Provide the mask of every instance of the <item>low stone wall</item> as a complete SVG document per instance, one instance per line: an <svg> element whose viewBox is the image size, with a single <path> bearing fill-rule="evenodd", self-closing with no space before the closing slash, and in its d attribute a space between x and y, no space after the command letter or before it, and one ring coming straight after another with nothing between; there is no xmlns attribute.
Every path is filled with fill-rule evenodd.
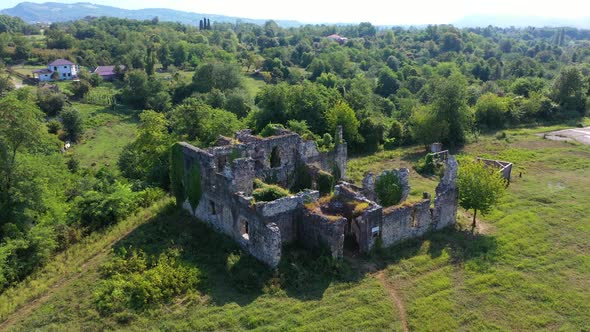
<svg viewBox="0 0 590 332"><path fill-rule="evenodd" d="M429 197L419 202L395 206L387 209L383 210L383 216L381 228L381 237L383 246L387 247L407 239L413 238L421 236L430 230L432 226L432 217L430 207L431 201Z"/></svg>
<svg viewBox="0 0 590 332"><path fill-rule="evenodd" d="M298 224L297 231L299 242L305 247L312 249L325 246L329 249L333 257L340 258L343 256L344 236L345 227L347 223L347 219L343 217L328 217L305 209Z"/></svg>

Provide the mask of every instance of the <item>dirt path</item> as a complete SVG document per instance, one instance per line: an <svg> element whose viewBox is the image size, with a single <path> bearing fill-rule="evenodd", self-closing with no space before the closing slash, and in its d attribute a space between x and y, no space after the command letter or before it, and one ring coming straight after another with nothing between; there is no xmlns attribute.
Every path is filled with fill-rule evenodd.
<svg viewBox="0 0 590 332"><path fill-rule="evenodd" d="M409 330L408 326L407 315L404 304L398 292L393 285L387 278L384 271L378 271L375 275L380 281L384 288L385 287L396 306L399 313L400 319L402 323L402 329L404 332L408 332Z"/></svg>
<svg viewBox="0 0 590 332"><path fill-rule="evenodd" d="M27 318L33 311L41 306L57 293L57 291L67 286L87 272L91 267L95 267L110 251L110 248L133 231L136 227L133 227L112 241L100 251L90 257L81 264L80 268L80 272L68 274L59 280L50 287L40 296L21 306L4 321L0 323L0 331L6 331L11 327Z"/></svg>

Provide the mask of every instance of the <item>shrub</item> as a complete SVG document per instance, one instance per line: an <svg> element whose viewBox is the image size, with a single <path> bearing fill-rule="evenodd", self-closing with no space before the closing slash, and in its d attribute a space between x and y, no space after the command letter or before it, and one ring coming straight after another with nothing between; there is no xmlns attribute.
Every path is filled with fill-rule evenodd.
<svg viewBox="0 0 590 332"><path fill-rule="evenodd" d="M57 134L60 129L62 128L61 123L57 120L53 119L49 121L48 122L47 124L48 132L52 134Z"/></svg>
<svg viewBox="0 0 590 332"><path fill-rule="evenodd" d="M142 191L138 193L138 202L140 206L144 207L148 207L160 199L166 196L166 192L163 189L155 187L149 187L151 188L147 188Z"/></svg>
<svg viewBox="0 0 590 332"><path fill-rule="evenodd" d="M273 201L277 199L285 197L290 196L290 192L287 190L277 185L270 185L265 183L258 179L254 180L254 190L252 195L256 201L263 202Z"/></svg>
<svg viewBox="0 0 590 332"><path fill-rule="evenodd" d="M425 157L421 159L416 163L415 168L417 172L423 175L430 175L434 174L435 170L436 170L437 166L434 160L434 154L430 153L425 156Z"/></svg>
<svg viewBox="0 0 590 332"><path fill-rule="evenodd" d="M100 270L104 280L100 283L95 292L95 303L99 311L103 314L109 314L123 311L127 309L142 310L148 307L166 302L174 297L194 289L200 280L198 270L181 265L179 261L180 251L172 249L161 254L155 259L151 259L142 251L132 251L123 257L116 257L111 261L102 266Z"/></svg>
<svg viewBox="0 0 590 332"><path fill-rule="evenodd" d="M391 150L395 149L397 145L396 143L396 139L394 138L386 138L384 141L384 142L383 146L385 150Z"/></svg>
<svg viewBox="0 0 590 332"><path fill-rule="evenodd" d="M293 186L292 184L291 189L292 192L299 192L305 189L311 189L312 185L312 178L310 174L306 165L304 164L300 164L295 167Z"/></svg>
<svg viewBox="0 0 590 332"><path fill-rule="evenodd" d="M320 170L318 173L317 182L318 191L321 193L319 194L323 196L330 193L331 193L334 186L334 177L329 173Z"/></svg>
<svg viewBox="0 0 590 332"><path fill-rule="evenodd" d="M357 202L353 210L353 216L356 217L361 215L365 210L369 208L369 203L365 202Z"/></svg>
<svg viewBox="0 0 590 332"><path fill-rule="evenodd" d="M402 195L402 189L400 181L397 175L393 172L386 172L380 176L377 180L375 184L375 191L379 200L380 204L386 207L394 205L399 203L401 199Z"/></svg>
<svg viewBox="0 0 590 332"><path fill-rule="evenodd" d="M284 130L285 128L283 125L279 124L268 123L262 130L261 129L260 136L264 137L268 137L276 135L279 130Z"/></svg>

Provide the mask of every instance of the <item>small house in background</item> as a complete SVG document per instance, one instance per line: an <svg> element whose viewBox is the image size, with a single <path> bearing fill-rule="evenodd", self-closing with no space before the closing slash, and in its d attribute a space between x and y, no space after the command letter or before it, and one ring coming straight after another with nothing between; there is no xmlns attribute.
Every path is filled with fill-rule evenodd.
<svg viewBox="0 0 590 332"><path fill-rule="evenodd" d="M341 36L337 34L333 34L326 37L326 38L330 39L339 43L339 44L343 44L349 39Z"/></svg>
<svg viewBox="0 0 590 332"><path fill-rule="evenodd" d="M37 79L42 82L46 81L67 80L72 80L78 78L78 66L72 62L68 60L64 59L57 59L47 65L47 68L42 69L33 71L33 78Z"/></svg>
<svg viewBox="0 0 590 332"><path fill-rule="evenodd" d="M119 77L126 67L123 65L119 65L117 70L117 66L111 65L113 66L99 66L91 73L96 74L97 74L107 81L111 81Z"/></svg>

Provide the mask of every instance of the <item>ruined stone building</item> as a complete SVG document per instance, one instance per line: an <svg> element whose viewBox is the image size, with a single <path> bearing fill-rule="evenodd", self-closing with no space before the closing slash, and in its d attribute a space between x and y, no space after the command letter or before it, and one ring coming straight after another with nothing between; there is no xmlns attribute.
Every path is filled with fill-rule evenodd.
<svg viewBox="0 0 590 332"><path fill-rule="evenodd" d="M278 130L274 136L264 138L252 135L249 130L238 131L234 138L221 138L215 147L201 149L186 143L180 143L180 166L186 175L191 169L199 169L197 178L182 176L182 185L187 188L196 183L200 188L196 197L186 199L183 206L200 220L234 239L247 252L272 267L277 267L281 258L281 251L284 244L298 242L305 247L312 248L322 247L328 248L334 257L343 257L345 250L345 237L354 244L352 249L362 253L371 250L380 238L383 246L389 246L405 239L421 236L428 231L439 229L455 223L458 198L456 182L457 164L452 155L448 160L444 177L436 189L433 208L430 195L425 193L422 200L410 203L403 201L409 192L408 169L396 170L404 190L402 203L385 209L375 201L374 185L380 176L369 175L364 179L363 188L341 181L335 186L333 195L320 198L315 181L311 181L309 188L292 195L267 202L256 202L252 196L254 179L260 179L269 183L275 183L285 188L292 188L302 169L312 173L321 170L333 174L337 180L346 179L347 147L340 130L336 136L334 149L321 152L314 141L309 141L290 131Z"/></svg>

